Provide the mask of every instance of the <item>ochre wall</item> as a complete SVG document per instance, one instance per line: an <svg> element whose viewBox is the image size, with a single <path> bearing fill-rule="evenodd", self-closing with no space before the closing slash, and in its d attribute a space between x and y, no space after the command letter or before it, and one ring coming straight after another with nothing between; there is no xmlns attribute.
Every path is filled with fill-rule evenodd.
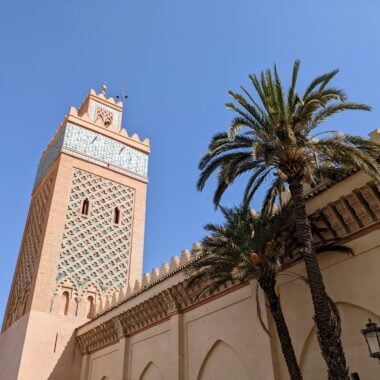
<svg viewBox="0 0 380 380"><path fill-rule="evenodd" d="M152 327L126 338L115 344L85 356L84 360L87 361L87 370L82 363L82 380L100 380L104 376L111 380L123 379L138 380L149 380L208 379L229 380L233 378L241 380L250 379L274 379L269 339L256 318L255 284L247 284L239 289L182 314L174 314L168 319ZM123 367L125 372L124 379L120 371Z"/></svg>
<svg viewBox="0 0 380 380"><path fill-rule="evenodd" d="M380 323L380 294L378 290L380 261L380 234L378 229L348 243L354 250L356 256L350 256L334 253L323 254L320 258L320 264L323 269L323 275L328 293L337 305L342 319L342 341L346 354L346 358L351 372L358 372L362 379L374 380L380 378L380 369L377 361L369 357L368 349L360 330L365 327L368 318L372 318L375 322ZM320 354L315 332L315 328L312 318L312 304L307 286L300 280L288 280L282 282L279 287L279 291L285 316L292 336L296 352L305 379L315 380L320 379L326 368ZM277 379L287 379L285 365L280 354L276 355L281 360L276 366ZM304 267L302 263L291 268L290 271L305 275Z"/></svg>
<svg viewBox="0 0 380 380"><path fill-rule="evenodd" d="M0 335L0 380L16 380L17 378L22 353L25 334L28 322L29 313L19 319Z"/></svg>
<svg viewBox="0 0 380 380"><path fill-rule="evenodd" d="M81 354L75 339L75 328L84 323L87 319L46 313L35 311L31 311L16 322L0 336L0 380L74 380L79 379L81 359Z"/></svg>
<svg viewBox="0 0 380 380"><path fill-rule="evenodd" d="M161 322L123 339L117 343L84 356L92 371L82 371L82 380L100 380L104 376L111 380L169 379L194 380L229 379L288 380L289 376L281 354L281 350L271 318L264 311L263 318L268 320L273 338L267 336L259 323L256 311L255 290L256 285L254 281L244 286L238 286L220 297L194 306ZM355 252L355 256L333 253L325 253L319 258L328 293L338 306L342 320L342 337L350 372L358 372L363 380L379 379L380 371L377 361L369 357L368 349L360 331L365 325L369 317L380 324L380 294L377 287L380 264L380 235L378 229L364 233L348 243ZM326 367L321 357L316 338L309 290L303 281L280 275L278 290L297 356L305 379L316 380L326 378ZM144 292L79 329L79 333L87 331L121 312L142 302L153 295L183 280L183 273L178 273ZM303 262L299 262L287 270L295 273L305 275ZM260 294L262 306L266 303Z"/></svg>

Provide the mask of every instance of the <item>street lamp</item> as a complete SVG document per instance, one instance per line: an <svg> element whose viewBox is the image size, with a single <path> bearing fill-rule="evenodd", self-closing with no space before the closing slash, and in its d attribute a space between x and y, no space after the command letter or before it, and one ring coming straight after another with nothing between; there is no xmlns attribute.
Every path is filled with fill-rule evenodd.
<svg viewBox="0 0 380 380"><path fill-rule="evenodd" d="M369 319L365 329L362 329L361 331L365 338L369 349L370 355L371 357L376 358L380 361L380 327L378 327L376 323L372 322L371 319Z"/></svg>

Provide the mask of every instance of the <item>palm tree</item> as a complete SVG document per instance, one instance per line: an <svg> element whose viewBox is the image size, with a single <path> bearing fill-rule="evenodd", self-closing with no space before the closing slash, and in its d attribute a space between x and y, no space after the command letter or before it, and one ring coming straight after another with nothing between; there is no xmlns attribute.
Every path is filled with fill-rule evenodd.
<svg viewBox="0 0 380 380"><path fill-rule="evenodd" d="M288 328L283 315L279 298L276 292L276 277L281 267L281 260L285 253L286 243L290 241L288 230L284 227L286 221L289 217L289 208L285 208L273 215L253 215L248 208L221 208L226 222L222 225L208 224L204 228L211 233L203 239L202 244L203 256L192 263L186 272L191 276L187 285L192 288L200 283L200 290L196 296L200 297L206 293L211 293L219 288L223 284L230 280L245 280L255 278L265 294L268 301L289 373L292 380L301 380L302 376L296 358Z"/></svg>
<svg viewBox="0 0 380 380"><path fill-rule="evenodd" d="M338 113L348 110L370 110L369 106L363 104L348 102L343 90L328 86L338 70L319 76L310 83L302 95L297 93L296 86L300 63L297 59L294 64L290 88L285 92L276 68L262 72L260 78L254 75L248 76L258 96L258 101L242 86L242 93L228 92L237 103L228 103L227 107L237 113L230 126L228 132L215 135L210 142L208 151L201 160L199 166L202 171L197 186L201 191L212 173L217 172L217 185L214 196L214 204L218 205L224 192L237 177L245 173L250 175L246 186L244 198L247 205L266 180L272 181L264 198L263 210L270 211L285 189L290 191L294 209L296 232L302 248L302 253L310 286L320 347L328 368L329 379L333 380L349 379L345 356L334 317L330 307L316 253L312 243L312 233L306 211L304 195L304 185L313 186L323 180L333 180L356 169L363 170L376 179L380 180L380 168L377 159L380 155L380 145L357 136L349 135L332 131L318 133L318 129L325 120Z"/></svg>

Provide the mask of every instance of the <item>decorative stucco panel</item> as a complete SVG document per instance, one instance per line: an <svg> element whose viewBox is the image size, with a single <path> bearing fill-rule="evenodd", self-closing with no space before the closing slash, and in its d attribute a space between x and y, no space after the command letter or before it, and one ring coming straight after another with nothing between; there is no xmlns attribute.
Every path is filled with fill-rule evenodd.
<svg viewBox="0 0 380 380"><path fill-rule="evenodd" d="M23 315L26 311L26 304L29 298L32 284L37 268L38 261L46 223L48 214L49 204L52 192L54 181L54 174L52 174L45 182L41 190L37 193L32 201L29 213L23 240L20 251L19 258L14 277L14 281L5 318L7 322L5 328Z"/></svg>
<svg viewBox="0 0 380 380"><path fill-rule="evenodd" d="M79 293L90 286L94 286L102 293L108 292L115 289L124 287L127 283L129 259L131 244L135 190L89 173L76 169L73 175L71 193L69 198L65 225L62 240L61 251L57 268L57 289L64 281L71 280ZM86 198L89 202L88 215L82 215L82 209L83 203ZM118 208L120 217L118 225L114 223L115 208Z"/></svg>
<svg viewBox="0 0 380 380"><path fill-rule="evenodd" d="M94 100L92 100L90 104L89 114L91 122L96 122L97 118L102 118L104 122L108 122L113 124L114 127L117 131L119 128L119 112L105 105Z"/></svg>

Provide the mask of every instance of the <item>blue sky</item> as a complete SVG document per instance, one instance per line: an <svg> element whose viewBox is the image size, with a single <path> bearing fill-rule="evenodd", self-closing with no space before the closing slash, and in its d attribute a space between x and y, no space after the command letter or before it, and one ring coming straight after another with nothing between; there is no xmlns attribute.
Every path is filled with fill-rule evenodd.
<svg viewBox="0 0 380 380"><path fill-rule="evenodd" d="M197 164L212 134L225 129L233 114L223 106L229 100L227 90L237 90L240 84L248 85L247 74L258 72L276 62L283 77L288 78L294 59L301 58L300 87L322 72L338 67L342 70L334 84L346 90L351 100L368 103L375 109L370 113L349 113L337 117L328 125L344 131L363 135L380 126L380 100L377 90L380 81L379 2L374 0L365 1L257 0L198 0L188 1L172 0L108 1L90 0L19 1L3 0L0 6L0 36L1 41L0 78L1 139L0 144L1 168L0 205L2 213L0 220L0 317L5 307L28 208L33 181L40 155L71 105L78 106L90 88L100 89L103 80L107 81L109 96L119 93L121 83L127 83L129 97L124 117L124 127L131 133L150 138L152 146L149 169L150 178L147 208L144 271L150 271L202 238L204 223L221 220L211 205L213 182L200 194L194 186L198 176ZM225 195L225 205L240 203L241 182Z"/></svg>

